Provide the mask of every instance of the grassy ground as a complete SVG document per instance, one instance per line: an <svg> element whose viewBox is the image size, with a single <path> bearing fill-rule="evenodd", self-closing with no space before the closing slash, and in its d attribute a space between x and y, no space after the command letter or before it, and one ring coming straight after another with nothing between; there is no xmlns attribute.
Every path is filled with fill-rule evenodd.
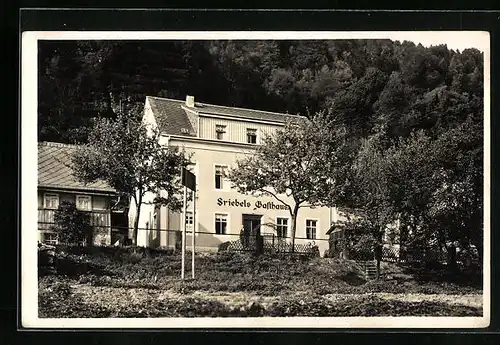
<svg viewBox="0 0 500 345"><path fill-rule="evenodd" d="M375 281L365 281L353 262L322 258L303 259L294 257L280 258L265 256L255 257L238 253L202 254L196 256L196 279L180 280L181 259L179 254L165 251L145 251L139 248L68 248L57 255L57 272L40 272L39 285L39 317L158 317L181 316L186 317L209 316L384 316L480 316L482 312L482 288L461 281L451 282L422 279L420 273L390 264L383 264L381 280ZM186 276L191 277L190 260L187 260ZM433 278L441 276L430 274Z"/></svg>

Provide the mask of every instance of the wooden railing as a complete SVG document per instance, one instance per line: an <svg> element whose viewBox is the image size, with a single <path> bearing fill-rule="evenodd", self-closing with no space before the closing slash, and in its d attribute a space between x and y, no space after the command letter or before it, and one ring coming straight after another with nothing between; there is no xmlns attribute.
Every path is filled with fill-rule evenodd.
<svg viewBox="0 0 500 345"><path fill-rule="evenodd" d="M42 230L43 229L49 229L54 223L54 218L55 210L51 209L38 209L38 228ZM105 210L101 211L94 210L89 212L91 214L90 223L91 225L96 227L103 226L110 226L110 212Z"/></svg>

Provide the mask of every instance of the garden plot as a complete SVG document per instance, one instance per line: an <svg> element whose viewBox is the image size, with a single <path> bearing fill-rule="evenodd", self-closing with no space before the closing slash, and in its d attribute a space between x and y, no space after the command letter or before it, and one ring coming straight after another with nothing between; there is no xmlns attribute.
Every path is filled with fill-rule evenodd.
<svg viewBox="0 0 500 345"><path fill-rule="evenodd" d="M197 256L197 279L179 279L180 265L180 255L170 252L152 251L118 248L99 251L95 249L70 249L56 255L61 258L57 272L41 276L39 280L39 317L179 317L285 316L480 316L482 312L482 291L480 287L462 285L451 282L416 281L405 269L392 264L384 265L382 278L377 281L365 281L353 262L318 258L277 258L262 256L254 257L237 253L228 253Z"/></svg>

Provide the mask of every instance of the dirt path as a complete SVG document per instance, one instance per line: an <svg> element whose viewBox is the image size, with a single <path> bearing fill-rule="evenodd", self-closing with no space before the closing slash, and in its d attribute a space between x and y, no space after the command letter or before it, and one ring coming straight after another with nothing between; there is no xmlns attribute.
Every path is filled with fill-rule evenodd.
<svg viewBox="0 0 500 345"><path fill-rule="evenodd" d="M81 284L72 285L74 293L81 296L85 303L106 306L112 305L118 307L124 307L131 304L139 305L146 305L155 301L167 299L172 300L182 300L189 297L197 297L202 299L218 301L227 305L236 306L246 305L253 302L257 302L265 306L279 300L280 296L262 296L257 294L245 292L226 292L212 293L201 291L196 291L190 294L182 294L171 291L151 290L136 288L127 288L99 287ZM384 293L368 293L366 294L330 294L322 296L324 298L334 302L341 302L345 301L354 302L368 296L372 296L387 300L394 300L410 302L432 301L444 303L450 305L460 305L481 308L483 303L483 296L479 294L453 295L447 294L406 294ZM294 293L295 297L306 296L308 292Z"/></svg>

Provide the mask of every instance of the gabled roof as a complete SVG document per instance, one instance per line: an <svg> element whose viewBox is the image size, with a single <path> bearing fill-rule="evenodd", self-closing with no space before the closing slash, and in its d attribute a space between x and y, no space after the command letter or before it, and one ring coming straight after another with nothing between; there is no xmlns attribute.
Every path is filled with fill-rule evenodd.
<svg viewBox="0 0 500 345"><path fill-rule="evenodd" d="M190 122L187 113L181 107L184 103L183 101L147 96L152 111L154 115L159 128L160 132L172 135L195 135L195 131ZM182 128L188 129L188 133L183 133Z"/></svg>
<svg viewBox="0 0 500 345"><path fill-rule="evenodd" d="M257 110L233 107L222 106L203 103L195 102L194 107L189 108L185 105L185 101L149 96L147 96L152 110L161 132L172 135L195 135L195 131L189 120L189 116L186 111L181 106L201 115L215 115L236 119L247 119L261 121L267 121L283 123L288 119L306 119L302 116L294 115ZM183 128L187 129L189 133L186 133L181 130Z"/></svg>
<svg viewBox="0 0 500 345"><path fill-rule="evenodd" d="M87 184L80 182L73 176L73 172L70 166L71 162L71 156L77 146L72 145L50 142L38 142L38 187L82 191L114 192L116 191L104 182L98 182Z"/></svg>

